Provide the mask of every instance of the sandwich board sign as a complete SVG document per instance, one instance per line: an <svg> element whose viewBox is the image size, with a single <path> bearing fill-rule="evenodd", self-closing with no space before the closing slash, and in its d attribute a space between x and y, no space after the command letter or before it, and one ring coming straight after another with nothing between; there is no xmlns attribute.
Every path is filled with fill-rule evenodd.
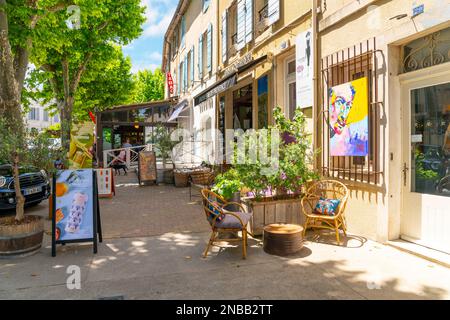
<svg viewBox="0 0 450 320"><path fill-rule="evenodd" d="M101 223L96 173L93 169L81 169L79 170L66 170L58 171L53 178L53 188L52 207L53 211L52 218L52 256L56 257L56 245L61 244L91 242L93 243L93 252L97 253L97 243L102 241Z"/></svg>

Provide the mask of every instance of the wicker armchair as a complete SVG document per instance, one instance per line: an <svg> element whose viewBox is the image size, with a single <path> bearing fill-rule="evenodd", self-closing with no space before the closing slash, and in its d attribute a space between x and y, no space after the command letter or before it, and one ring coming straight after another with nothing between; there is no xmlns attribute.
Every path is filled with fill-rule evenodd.
<svg viewBox="0 0 450 320"><path fill-rule="evenodd" d="M203 200L204 211L207 219L211 226L212 230L211 236L207 246L204 252L204 257L206 258L210 248L217 240L220 233L229 233L241 231L243 236L239 238L225 239L231 242L242 241L242 249L243 259L246 259L247 254L248 236L247 226L252 217L252 213L246 211L242 204L233 202L228 202L222 197L207 189L203 189L201 192ZM230 205L234 205L240 208L241 212L232 212L225 209ZM218 216L222 216L222 220L218 221Z"/></svg>
<svg viewBox="0 0 450 320"><path fill-rule="evenodd" d="M315 183L310 187L301 201L302 210L306 217L304 228L304 236L308 227L315 228L320 228L334 230L336 234L336 239L339 245L340 243L340 232L341 228L346 237L346 223L344 215L345 210L349 196L349 190L344 184L338 181L330 180L324 180ZM328 199L336 199L341 201L334 215L315 214L315 208L321 197Z"/></svg>

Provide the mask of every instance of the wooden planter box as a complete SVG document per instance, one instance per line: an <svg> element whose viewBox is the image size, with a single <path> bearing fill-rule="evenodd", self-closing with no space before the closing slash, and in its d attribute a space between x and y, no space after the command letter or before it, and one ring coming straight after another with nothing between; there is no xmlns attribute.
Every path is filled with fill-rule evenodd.
<svg viewBox="0 0 450 320"><path fill-rule="evenodd" d="M254 235L262 235L264 226L275 223L281 223L302 225L303 227L305 221L305 217L301 208L301 195L296 198L293 198L281 200L277 200L270 198L265 198L261 201L257 201L253 198L244 198L242 202L253 210L253 217L250 223L251 231Z"/></svg>

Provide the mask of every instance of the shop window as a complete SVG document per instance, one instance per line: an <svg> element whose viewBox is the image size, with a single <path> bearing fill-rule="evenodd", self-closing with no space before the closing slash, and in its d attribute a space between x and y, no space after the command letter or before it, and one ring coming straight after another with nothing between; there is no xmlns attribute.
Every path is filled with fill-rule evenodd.
<svg viewBox="0 0 450 320"><path fill-rule="evenodd" d="M241 129L245 130L253 128L252 95L252 85L248 85L237 90L233 92L233 129Z"/></svg>
<svg viewBox="0 0 450 320"><path fill-rule="evenodd" d="M378 92L378 85L376 81L377 59L375 57L375 39L373 39L329 56L323 59L322 64L323 92L321 127L322 161L322 171L325 176L369 183L378 185L381 176L380 165L379 134L380 130Z"/></svg>
<svg viewBox="0 0 450 320"><path fill-rule="evenodd" d="M267 74L259 79L258 80L258 129L268 128L268 119L269 115L268 113L269 107L268 109L269 99L268 90L269 82Z"/></svg>
<svg viewBox="0 0 450 320"><path fill-rule="evenodd" d="M286 100L285 98L285 103L287 110L287 116L292 120L294 116L297 105L296 92L296 63L295 58L286 60L285 71L286 86L285 90L286 94L285 93Z"/></svg>

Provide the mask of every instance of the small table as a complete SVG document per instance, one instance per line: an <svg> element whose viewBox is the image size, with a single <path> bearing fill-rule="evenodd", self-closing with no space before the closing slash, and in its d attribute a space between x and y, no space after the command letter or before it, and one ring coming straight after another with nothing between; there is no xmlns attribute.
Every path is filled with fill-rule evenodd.
<svg viewBox="0 0 450 320"><path fill-rule="evenodd" d="M271 224L264 227L264 234L263 247L265 252L269 254L283 256L294 254L298 252L302 249L303 245L303 227L298 225L288 224Z"/></svg>

